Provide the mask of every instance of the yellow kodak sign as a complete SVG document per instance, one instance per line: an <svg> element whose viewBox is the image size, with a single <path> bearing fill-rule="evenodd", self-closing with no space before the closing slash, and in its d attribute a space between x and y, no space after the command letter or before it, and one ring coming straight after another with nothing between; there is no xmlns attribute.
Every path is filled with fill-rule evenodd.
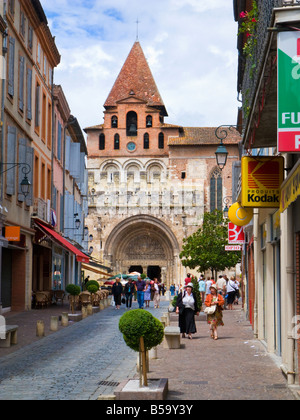
<svg viewBox="0 0 300 420"><path fill-rule="evenodd" d="M284 157L278 157L274 158L270 157L242 157L242 184L241 203L244 208L280 208L280 188L284 178Z"/></svg>

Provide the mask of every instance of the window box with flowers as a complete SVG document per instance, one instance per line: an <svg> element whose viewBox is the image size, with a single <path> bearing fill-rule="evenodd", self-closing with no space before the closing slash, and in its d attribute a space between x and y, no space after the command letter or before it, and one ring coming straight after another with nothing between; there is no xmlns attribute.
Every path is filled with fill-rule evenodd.
<svg viewBox="0 0 300 420"><path fill-rule="evenodd" d="M241 12L240 17L244 21L240 24L240 28L238 34L239 35L244 34L246 35L246 39L245 43L243 47L243 52L246 57L252 62L251 68L251 72L250 77L253 77L253 73L256 69L255 54L256 46L257 44L256 31L258 20L258 6L256 1L252 1L252 7L251 11L245 11Z"/></svg>

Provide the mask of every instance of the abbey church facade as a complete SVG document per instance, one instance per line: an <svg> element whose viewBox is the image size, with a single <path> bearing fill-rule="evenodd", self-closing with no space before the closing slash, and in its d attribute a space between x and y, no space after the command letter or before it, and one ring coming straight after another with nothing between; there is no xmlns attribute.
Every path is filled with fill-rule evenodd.
<svg viewBox="0 0 300 420"><path fill-rule="evenodd" d="M186 270L181 264L179 257L184 239L195 232L201 224L204 212L224 208L224 199L232 196L232 163L239 160L238 144L240 140L239 134L235 131L226 139L226 146L229 153L227 165L222 172L216 164L215 153L219 143L215 134L216 128L188 127L166 123L167 110L158 90L140 43L135 42L121 71L104 105L104 123L85 129L87 136L89 183L89 216L86 223L93 238L92 246L94 250L92 256L111 267L115 274L137 271L147 274L151 278L157 277L167 285L174 283L181 283L186 274Z"/></svg>

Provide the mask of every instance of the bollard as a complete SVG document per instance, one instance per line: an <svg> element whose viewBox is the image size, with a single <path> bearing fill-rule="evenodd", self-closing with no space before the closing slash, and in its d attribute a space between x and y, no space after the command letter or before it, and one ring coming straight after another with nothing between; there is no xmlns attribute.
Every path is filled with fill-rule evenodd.
<svg viewBox="0 0 300 420"><path fill-rule="evenodd" d="M61 325L64 327L68 326L68 320L69 322L68 317L68 313L62 313Z"/></svg>
<svg viewBox="0 0 300 420"><path fill-rule="evenodd" d="M58 331L58 317L56 316L52 316L50 320L50 331L51 331L55 332Z"/></svg>
<svg viewBox="0 0 300 420"><path fill-rule="evenodd" d="M36 330L36 336L39 337L43 337L45 336L45 332L44 321L37 321Z"/></svg>
<svg viewBox="0 0 300 420"><path fill-rule="evenodd" d="M100 309L100 311L104 310L105 308L104 302L105 301L101 300L99 305Z"/></svg>
<svg viewBox="0 0 300 420"><path fill-rule="evenodd" d="M82 306L82 319L83 319L87 318L88 314L87 313L87 307L86 306Z"/></svg>
<svg viewBox="0 0 300 420"><path fill-rule="evenodd" d="M88 304L87 307L87 315L89 316L93 315L93 309L92 304Z"/></svg>
<svg viewBox="0 0 300 420"><path fill-rule="evenodd" d="M149 356L150 360L154 360L158 358L157 355L157 347L153 348L149 351Z"/></svg>

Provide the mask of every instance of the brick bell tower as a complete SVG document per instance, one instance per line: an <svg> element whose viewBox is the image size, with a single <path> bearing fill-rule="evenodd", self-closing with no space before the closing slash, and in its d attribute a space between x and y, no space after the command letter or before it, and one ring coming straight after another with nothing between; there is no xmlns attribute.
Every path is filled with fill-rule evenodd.
<svg viewBox="0 0 300 420"><path fill-rule="evenodd" d="M86 129L89 136L88 146L89 150L89 157L112 157L117 158L122 156L135 157L168 157L168 136L178 136L180 127L164 123L164 118L168 116L166 108L159 92L140 43L136 40L126 60L104 105L104 124ZM97 136L93 134L97 128Z"/></svg>

